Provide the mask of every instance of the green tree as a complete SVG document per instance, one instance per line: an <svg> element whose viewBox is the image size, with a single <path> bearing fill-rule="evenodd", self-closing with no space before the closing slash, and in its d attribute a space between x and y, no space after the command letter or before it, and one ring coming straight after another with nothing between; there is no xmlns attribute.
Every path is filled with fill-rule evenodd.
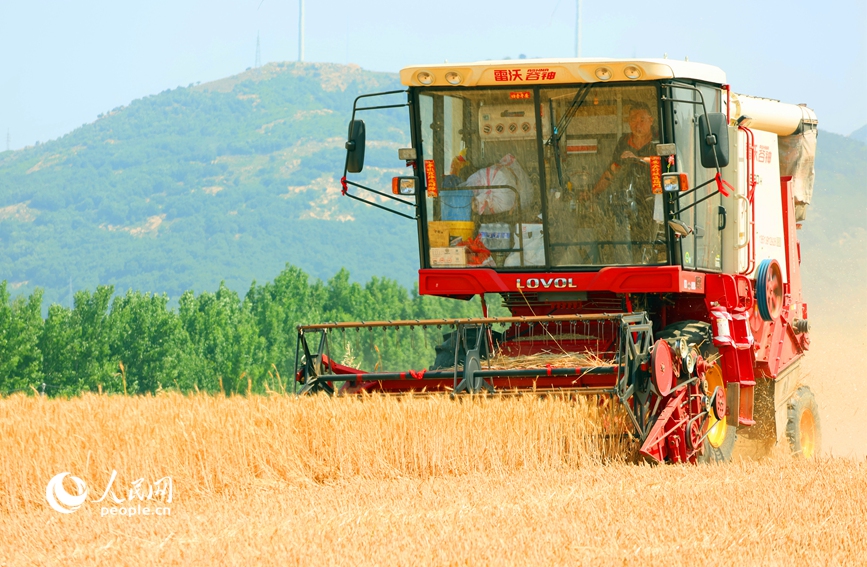
<svg viewBox="0 0 867 567"><path fill-rule="evenodd" d="M245 392L247 388L245 376L251 378L264 366L263 347L265 342L260 336L248 304L242 304L237 294L222 283L216 293L206 293L196 296L191 292L184 293L180 300L179 312L181 323L189 337L191 350L195 358L190 361L185 370L194 372L195 376L189 377L197 387L211 391L219 391L221 386L226 394ZM256 383L256 388L259 392L263 385Z"/></svg>
<svg viewBox="0 0 867 567"><path fill-rule="evenodd" d="M321 282L311 283L309 275L299 268L289 265L271 282L258 287L254 281L245 300L254 318L262 342L264 366L259 368L255 376L258 381L263 380L275 367L282 377L290 377L295 367L295 354L298 324L318 322L322 317L322 307L325 300L325 292Z"/></svg>
<svg viewBox="0 0 867 567"><path fill-rule="evenodd" d="M98 286L95 292L79 291L74 295L74 307L71 311L56 304L51 306L39 344L43 357L43 372L48 390L58 394L72 395L85 391L96 391L101 387L108 391L123 391L122 378L110 354L110 329L108 309L113 293L113 286Z"/></svg>
<svg viewBox="0 0 867 567"><path fill-rule="evenodd" d="M111 359L123 365L129 393L152 393L162 386L167 387L175 386L181 388L179 381L189 350L189 338L182 326L178 314L167 308L168 296L128 291L125 296L116 298L113 303L110 318L111 322L110 345Z"/></svg>
<svg viewBox="0 0 867 567"><path fill-rule="evenodd" d="M43 322L41 316L42 292L38 289L26 299L20 297L11 302L7 288L7 282L3 281L0 285L0 393L6 394L17 391L26 391L30 386L39 388L43 380L42 369L42 354L39 348L39 340L42 330Z"/></svg>

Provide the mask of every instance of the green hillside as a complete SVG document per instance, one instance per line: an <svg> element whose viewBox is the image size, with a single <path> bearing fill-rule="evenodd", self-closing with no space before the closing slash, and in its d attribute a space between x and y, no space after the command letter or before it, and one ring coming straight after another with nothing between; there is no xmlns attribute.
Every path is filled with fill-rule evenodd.
<svg viewBox="0 0 867 567"><path fill-rule="evenodd" d="M112 285L120 293L130 289L168 294L173 304L186 290L212 291L224 280L228 288L244 295L253 281L272 281L288 262L325 281L344 267L361 283L375 276L390 277L409 289L415 281L418 260L414 223L339 196L344 140L353 100L358 94L400 88L396 76L337 64L274 63L216 82L166 91L118 108L59 139L30 148L0 154L0 278L7 280L12 295L29 295L37 286L45 289L45 304L70 302L70 288L92 290L99 284ZM867 281L867 190L867 146L855 139L822 132L819 139L816 192L801 234L807 297L813 305L841 300L854 283ZM371 183L384 187L391 176L402 172L396 150L408 143L406 111L393 109L368 122L366 173Z"/></svg>
<svg viewBox="0 0 867 567"><path fill-rule="evenodd" d="M365 72L358 67L327 64L276 63L213 83L165 91L116 109L56 140L0 156L0 278L8 281L13 294L28 294L37 286L45 289L46 302L69 302L69 288L94 289L97 284L113 284L120 293L126 289L167 292L174 301L186 290L214 290L223 279L230 288L245 293L252 280L271 281L288 262L302 267L313 276L326 279L345 266L358 282L384 274L409 287L415 279L417 256L414 224L338 197L344 155L342 144L355 95L399 87L395 74ZM406 114L394 111L379 118L368 132L369 146L367 171L385 178L395 174L383 169L399 165L396 149L407 142Z"/></svg>

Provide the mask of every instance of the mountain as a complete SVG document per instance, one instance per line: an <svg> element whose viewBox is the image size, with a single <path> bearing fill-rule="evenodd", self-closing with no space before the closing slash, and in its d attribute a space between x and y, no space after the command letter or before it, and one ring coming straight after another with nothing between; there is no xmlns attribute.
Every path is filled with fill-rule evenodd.
<svg viewBox="0 0 867 567"><path fill-rule="evenodd" d="M867 124L866 124L850 134L849 137L853 139L861 142L867 144Z"/></svg>
<svg viewBox="0 0 867 567"><path fill-rule="evenodd" d="M867 305L862 299L867 290L867 256L864 252L867 247L867 160L867 146L850 138L822 131L819 135L815 168L816 178L813 199L800 233L802 264L805 292L809 304L822 306L823 312L851 319L867 316Z"/></svg>
<svg viewBox="0 0 867 567"><path fill-rule="evenodd" d="M118 291L131 289L165 292L175 301L184 290L214 290L223 279L230 288L245 293L252 280L272 280L288 262L303 267L311 275L326 279L345 266L359 282L383 274L410 288L416 278L417 252L414 223L338 197L344 156L343 144L354 98L359 94L401 88L395 74L365 72L356 66L301 63L272 63L220 81L166 91L115 109L59 139L21 150L0 153L0 279L8 280L14 293L28 294L37 286L45 289L46 302L69 302L70 289L92 289L98 284L114 284ZM406 112L386 111L368 129L367 173L369 182L385 188L397 162L397 149L408 143Z"/></svg>
<svg viewBox="0 0 867 567"><path fill-rule="evenodd" d="M173 302L186 290L216 290L223 279L229 288L244 294L253 280L270 282L290 262L323 281L345 266L357 282L384 275L409 288L415 283L418 257L415 223L339 196L345 136L354 98L360 94L401 88L395 74L367 72L355 66L302 63L272 63L223 80L166 91L115 109L55 141L0 155L0 274L15 295L28 294L37 286L45 289L45 303L70 301L70 289L94 289L97 284L113 284L119 293L127 289L168 293ZM867 135L867 126L848 137L820 132L817 158L815 195L800 235L807 301L846 310L867 279L867 190L867 146L856 139ZM374 187L387 187L389 177L402 173L396 150L409 144L406 111L395 108L367 121L366 180Z"/></svg>

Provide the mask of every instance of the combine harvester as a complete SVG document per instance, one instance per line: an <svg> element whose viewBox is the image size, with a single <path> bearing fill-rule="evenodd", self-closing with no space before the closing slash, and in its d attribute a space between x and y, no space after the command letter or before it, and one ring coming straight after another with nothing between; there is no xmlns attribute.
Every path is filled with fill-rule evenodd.
<svg viewBox="0 0 867 567"><path fill-rule="evenodd" d="M709 65L668 60L563 59L431 65L403 69L399 75L406 89L357 97L349 127L343 194L417 221L420 253L419 293L459 299L482 298L482 317L469 319L333 323L299 326L296 376L299 392L508 391L565 391L619 401L642 456L656 462L726 461L732 457L737 434L779 443L785 436L794 451L808 458L820 451L819 417L812 392L801 384L800 361L809 347L808 309L801 290L799 229L812 193L818 119L809 107L731 93L724 71ZM349 329L431 328L449 327L437 349L436 361L427 369L360 370L331 357L335 333ZM358 113L407 107L413 147L398 150L412 175L393 178L392 191L379 191L347 177L363 170L366 129ZM500 294L511 317L488 317L484 294Z"/></svg>

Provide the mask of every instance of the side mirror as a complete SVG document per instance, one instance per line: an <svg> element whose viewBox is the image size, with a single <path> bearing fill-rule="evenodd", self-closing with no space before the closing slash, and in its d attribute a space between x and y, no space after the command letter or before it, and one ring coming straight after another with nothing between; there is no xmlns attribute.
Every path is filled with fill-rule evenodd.
<svg viewBox="0 0 867 567"><path fill-rule="evenodd" d="M413 196L416 194L416 188L418 185L418 177L411 177L403 176L401 177L394 177L392 180L392 193L396 195Z"/></svg>
<svg viewBox="0 0 867 567"><path fill-rule="evenodd" d="M347 151L346 166L347 171L351 173L358 173L362 171L364 163L365 143L365 126L363 120L352 120L349 124L348 139L345 145Z"/></svg>
<svg viewBox="0 0 867 567"><path fill-rule="evenodd" d="M689 179L687 173L679 172L672 173L666 173L662 175L663 192L684 192L689 190Z"/></svg>
<svg viewBox="0 0 867 567"><path fill-rule="evenodd" d="M725 113L708 113L706 121L705 115L699 115L699 144L702 166L706 168L726 167L729 163L729 146L727 122Z"/></svg>
<svg viewBox="0 0 867 567"><path fill-rule="evenodd" d="M689 226L677 219L673 219L668 221L668 225L671 230L676 234L681 237L685 237L692 233L693 231L692 227Z"/></svg>

